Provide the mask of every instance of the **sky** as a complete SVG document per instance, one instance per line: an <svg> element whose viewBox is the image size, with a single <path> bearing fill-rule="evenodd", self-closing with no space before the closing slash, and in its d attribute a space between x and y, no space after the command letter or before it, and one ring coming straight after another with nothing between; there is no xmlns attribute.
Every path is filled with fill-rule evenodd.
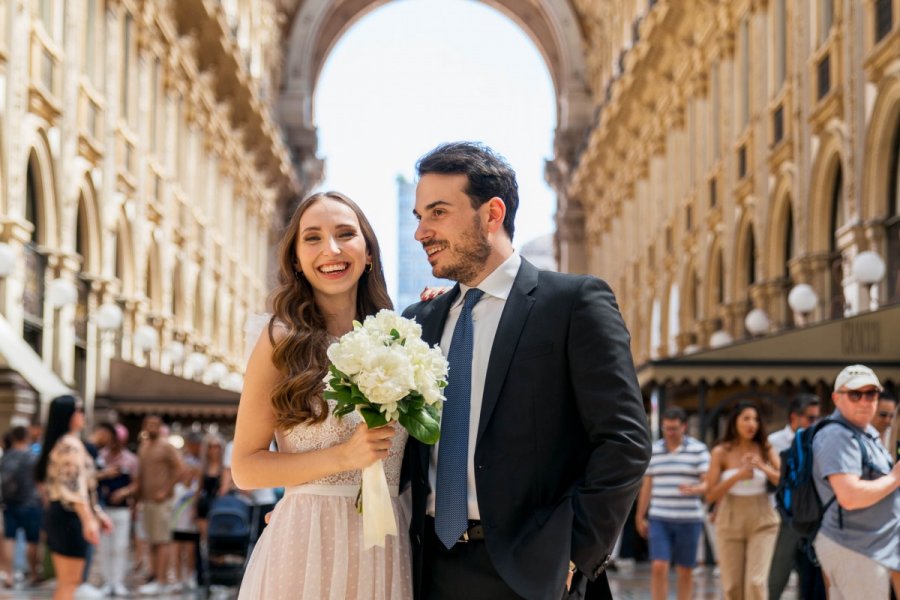
<svg viewBox="0 0 900 600"><path fill-rule="evenodd" d="M547 66L531 39L510 19L476 0L396 0L362 17L342 36L326 61L315 92L313 113L319 136L319 156L326 160L326 177L319 190L334 189L348 195L361 206L378 234L389 290L396 299L397 175L413 180L415 160L440 143L458 140L482 141L507 158L517 173L521 203L516 219L515 247L553 231L556 197L544 180L544 161L552 156L552 143L556 120L555 93Z"/></svg>

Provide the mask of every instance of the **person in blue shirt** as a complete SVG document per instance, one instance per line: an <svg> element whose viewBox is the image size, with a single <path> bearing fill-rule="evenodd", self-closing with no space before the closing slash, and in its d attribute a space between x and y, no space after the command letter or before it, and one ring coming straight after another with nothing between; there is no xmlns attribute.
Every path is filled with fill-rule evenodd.
<svg viewBox="0 0 900 600"><path fill-rule="evenodd" d="M844 426L829 426L818 432L813 441L813 475L816 488L824 504L835 498L825 513L814 546L828 585L830 600L857 598L887 599L889 594L891 572L900 570L900 467L892 464L891 457L880 442L876 429L870 425L875 413L879 393L883 388L874 372L864 365L851 365L842 370L836 379L832 396L836 409L830 418L841 422ZM862 447L867 457L864 465Z"/></svg>

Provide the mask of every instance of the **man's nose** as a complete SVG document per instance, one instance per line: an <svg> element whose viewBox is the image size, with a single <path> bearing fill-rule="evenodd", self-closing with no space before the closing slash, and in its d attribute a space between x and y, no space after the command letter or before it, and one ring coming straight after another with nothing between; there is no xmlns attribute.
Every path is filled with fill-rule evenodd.
<svg viewBox="0 0 900 600"><path fill-rule="evenodd" d="M415 233L414 238L415 236L416 241L422 242L429 237L427 231L427 227L425 226L423 221L419 221Z"/></svg>

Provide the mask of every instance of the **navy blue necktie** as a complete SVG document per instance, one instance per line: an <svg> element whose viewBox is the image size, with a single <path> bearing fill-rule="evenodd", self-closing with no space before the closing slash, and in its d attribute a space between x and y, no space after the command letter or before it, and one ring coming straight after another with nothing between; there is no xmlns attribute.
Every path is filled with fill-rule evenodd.
<svg viewBox="0 0 900 600"><path fill-rule="evenodd" d="M471 288L466 293L462 309L454 330L448 356L449 369L448 382L445 392L446 401L442 411L440 444L438 451L435 510L435 530L438 537L446 548L452 548L468 527L467 494L467 472L471 394L471 373L473 346L473 333L472 310L484 292L476 288Z"/></svg>

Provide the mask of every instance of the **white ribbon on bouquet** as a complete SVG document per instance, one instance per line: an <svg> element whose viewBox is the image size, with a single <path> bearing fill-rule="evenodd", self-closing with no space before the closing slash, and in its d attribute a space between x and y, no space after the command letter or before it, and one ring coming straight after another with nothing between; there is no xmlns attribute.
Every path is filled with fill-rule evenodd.
<svg viewBox="0 0 900 600"><path fill-rule="evenodd" d="M397 535L397 525L382 459L375 462L362 470L362 493L361 497L364 541L364 548L369 549L375 546L384 547L386 535Z"/></svg>

